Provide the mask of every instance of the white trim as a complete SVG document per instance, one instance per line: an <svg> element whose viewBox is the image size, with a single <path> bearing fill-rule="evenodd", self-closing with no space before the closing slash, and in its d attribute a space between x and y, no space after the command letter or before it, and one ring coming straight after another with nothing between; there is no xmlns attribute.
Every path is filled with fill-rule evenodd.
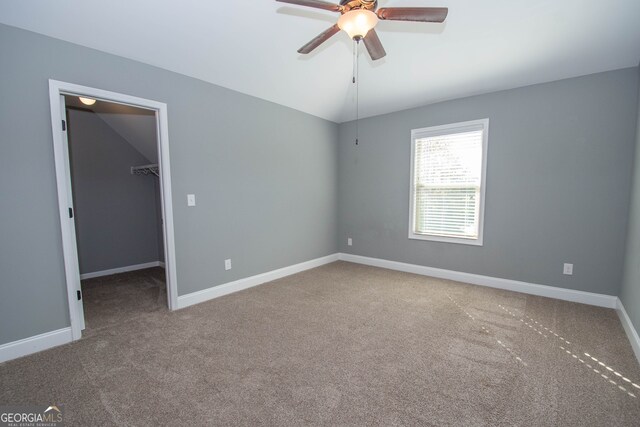
<svg viewBox="0 0 640 427"><path fill-rule="evenodd" d="M581 303L610 308L615 308L638 361L640 362L640 337L631 322L621 301L617 297L554 287L472 274L380 259L344 253L337 253L235 281L178 297L177 308L183 308L271 281L339 260L422 275L452 280L484 286ZM0 345L0 363L68 343L73 340L72 331L69 327ZM160 261L148 264L160 265Z"/></svg>
<svg viewBox="0 0 640 427"><path fill-rule="evenodd" d="M159 147L158 151L159 155L160 177L160 190L162 211L164 239L164 265L167 282L168 304L170 310L174 310L178 308L177 300L178 296L177 265L175 249L174 224L173 215L170 160L168 122L167 104L161 103L156 110L158 143Z"/></svg>
<svg viewBox="0 0 640 427"><path fill-rule="evenodd" d="M66 132L61 131L61 121L65 119L64 102L60 100L62 95L86 96L91 98L154 110L156 115L160 172L160 191L164 228L163 226L168 301L169 309L174 310L177 306L177 281L170 166L167 104L119 93L49 79L49 92L57 189L65 269L71 328L74 340L79 339L84 325L82 302L77 300L76 293L80 288L80 279L77 256L74 221L68 217L68 209L72 206L71 185L68 161L68 148L66 140Z"/></svg>
<svg viewBox="0 0 640 427"><path fill-rule="evenodd" d="M634 353L639 363L640 363L640 337L626 311L621 300L618 297L616 310L626 334L631 344Z"/></svg>
<svg viewBox="0 0 640 427"><path fill-rule="evenodd" d="M80 274L80 279L82 280L105 276L121 273L139 270L155 267L164 267L164 263L159 261L151 262L133 265L121 267L88 273Z"/></svg>
<svg viewBox="0 0 640 427"><path fill-rule="evenodd" d="M259 285L310 269L334 262L338 260L338 254L332 254L327 256L311 260L290 266L267 272L209 288L178 297L178 309L183 308L236 292Z"/></svg>
<svg viewBox="0 0 640 427"><path fill-rule="evenodd" d="M50 81L49 92L50 98L54 156L60 222L67 294L72 334L74 340L80 339L84 323L81 301L77 300L76 293L80 288L79 268L75 235L75 224L68 214L68 209L73 207L70 175L68 143L66 134L61 127L61 121L67 117L64 108L64 100L59 89L54 87Z"/></svg>
<svg viewBox="0 0 640 427"><path fill-rule="evenodd" d="M603 307L612 308L617 308L617 297L615 296L561 288L506 279L430 267L350 254L340 253L338 256L340 260L372 266L433 277L457 281L466 283L535 295Z"/></svg>
<svg viewBox="0 0 640 427"><path fill-rule="evenodd" d="M61 329L41 334L27 338L0 345L0 363L28 355L71 342L73 339L71 327Z"/></svg>
<svg viewBox="0 0 640 427"><path fill-rule="evenodd" d="M418 240L431 241L479 246L483 246L483 236L485 205L487 161L488 151L489 118L475 120L448 124L411 130L410 183L410 202L409 217L408 238ZM476 239L457 237L441 236L426 234L419 234L414 231L415 219L415 185L414 181L415 173L415 141L419 138L465 132L474 130L482 130L482 147L480 197L480 203L478 215L478 235Z"/></svg>

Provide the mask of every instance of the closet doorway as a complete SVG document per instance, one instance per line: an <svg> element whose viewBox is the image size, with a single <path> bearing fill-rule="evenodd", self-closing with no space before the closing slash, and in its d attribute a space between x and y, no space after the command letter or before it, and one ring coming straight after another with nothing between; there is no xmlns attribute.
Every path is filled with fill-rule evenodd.
<svg viewBox="0 0 640 427"><path fill-rule="evenodd" d="M176 307L175 258L170 188L169 158L166 119L166 104L56 81L49 81L61 227L72 331L74 339L80 339L82 329L91 335L135 318L139 313Z"/></svg>

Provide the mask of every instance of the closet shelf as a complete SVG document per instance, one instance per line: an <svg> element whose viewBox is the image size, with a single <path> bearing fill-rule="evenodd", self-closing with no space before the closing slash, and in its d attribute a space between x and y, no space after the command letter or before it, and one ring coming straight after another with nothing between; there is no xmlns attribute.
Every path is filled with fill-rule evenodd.
<svg viewBox="0 0 640 427"><path fill-rule="evenodd" d="M149 164L147 165L137 166L131 167L131 174L134 175L148 175L152 174L158 177L159 177L159 168L158 164Z"/></svg>

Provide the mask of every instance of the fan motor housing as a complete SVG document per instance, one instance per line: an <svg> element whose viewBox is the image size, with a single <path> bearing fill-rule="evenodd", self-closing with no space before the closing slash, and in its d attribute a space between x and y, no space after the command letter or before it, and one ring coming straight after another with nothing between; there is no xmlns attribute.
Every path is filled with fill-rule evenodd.
<svg viewBox="0 0 640 427"><path fill-rule="evenodd" d="M341 0L340 4L342 7L342 12L343 14L351 10L362 9L373 11L375 11L377 7L377 0Z"/></svg>

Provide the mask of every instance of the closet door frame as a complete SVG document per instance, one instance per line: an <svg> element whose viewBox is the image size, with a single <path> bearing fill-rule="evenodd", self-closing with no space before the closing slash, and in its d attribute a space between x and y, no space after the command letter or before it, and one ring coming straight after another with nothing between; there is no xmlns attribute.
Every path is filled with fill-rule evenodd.
<svg viewBox="0 0 640 427"><path fill-rule="evenodd" d="M84 315L81 296L80 277L73 211L72 187L67 134L67 122L64 99L64 95L80 96L147 109L155 111L160 175L160 188L162 212L168 308L172 310L177 309L177 282L175 244L171 187L170 160L167 104L155 101L100 89L49 79L49 91L56 177L62 242L70 320L73 340L80 339L84 323Z"/></svg>

